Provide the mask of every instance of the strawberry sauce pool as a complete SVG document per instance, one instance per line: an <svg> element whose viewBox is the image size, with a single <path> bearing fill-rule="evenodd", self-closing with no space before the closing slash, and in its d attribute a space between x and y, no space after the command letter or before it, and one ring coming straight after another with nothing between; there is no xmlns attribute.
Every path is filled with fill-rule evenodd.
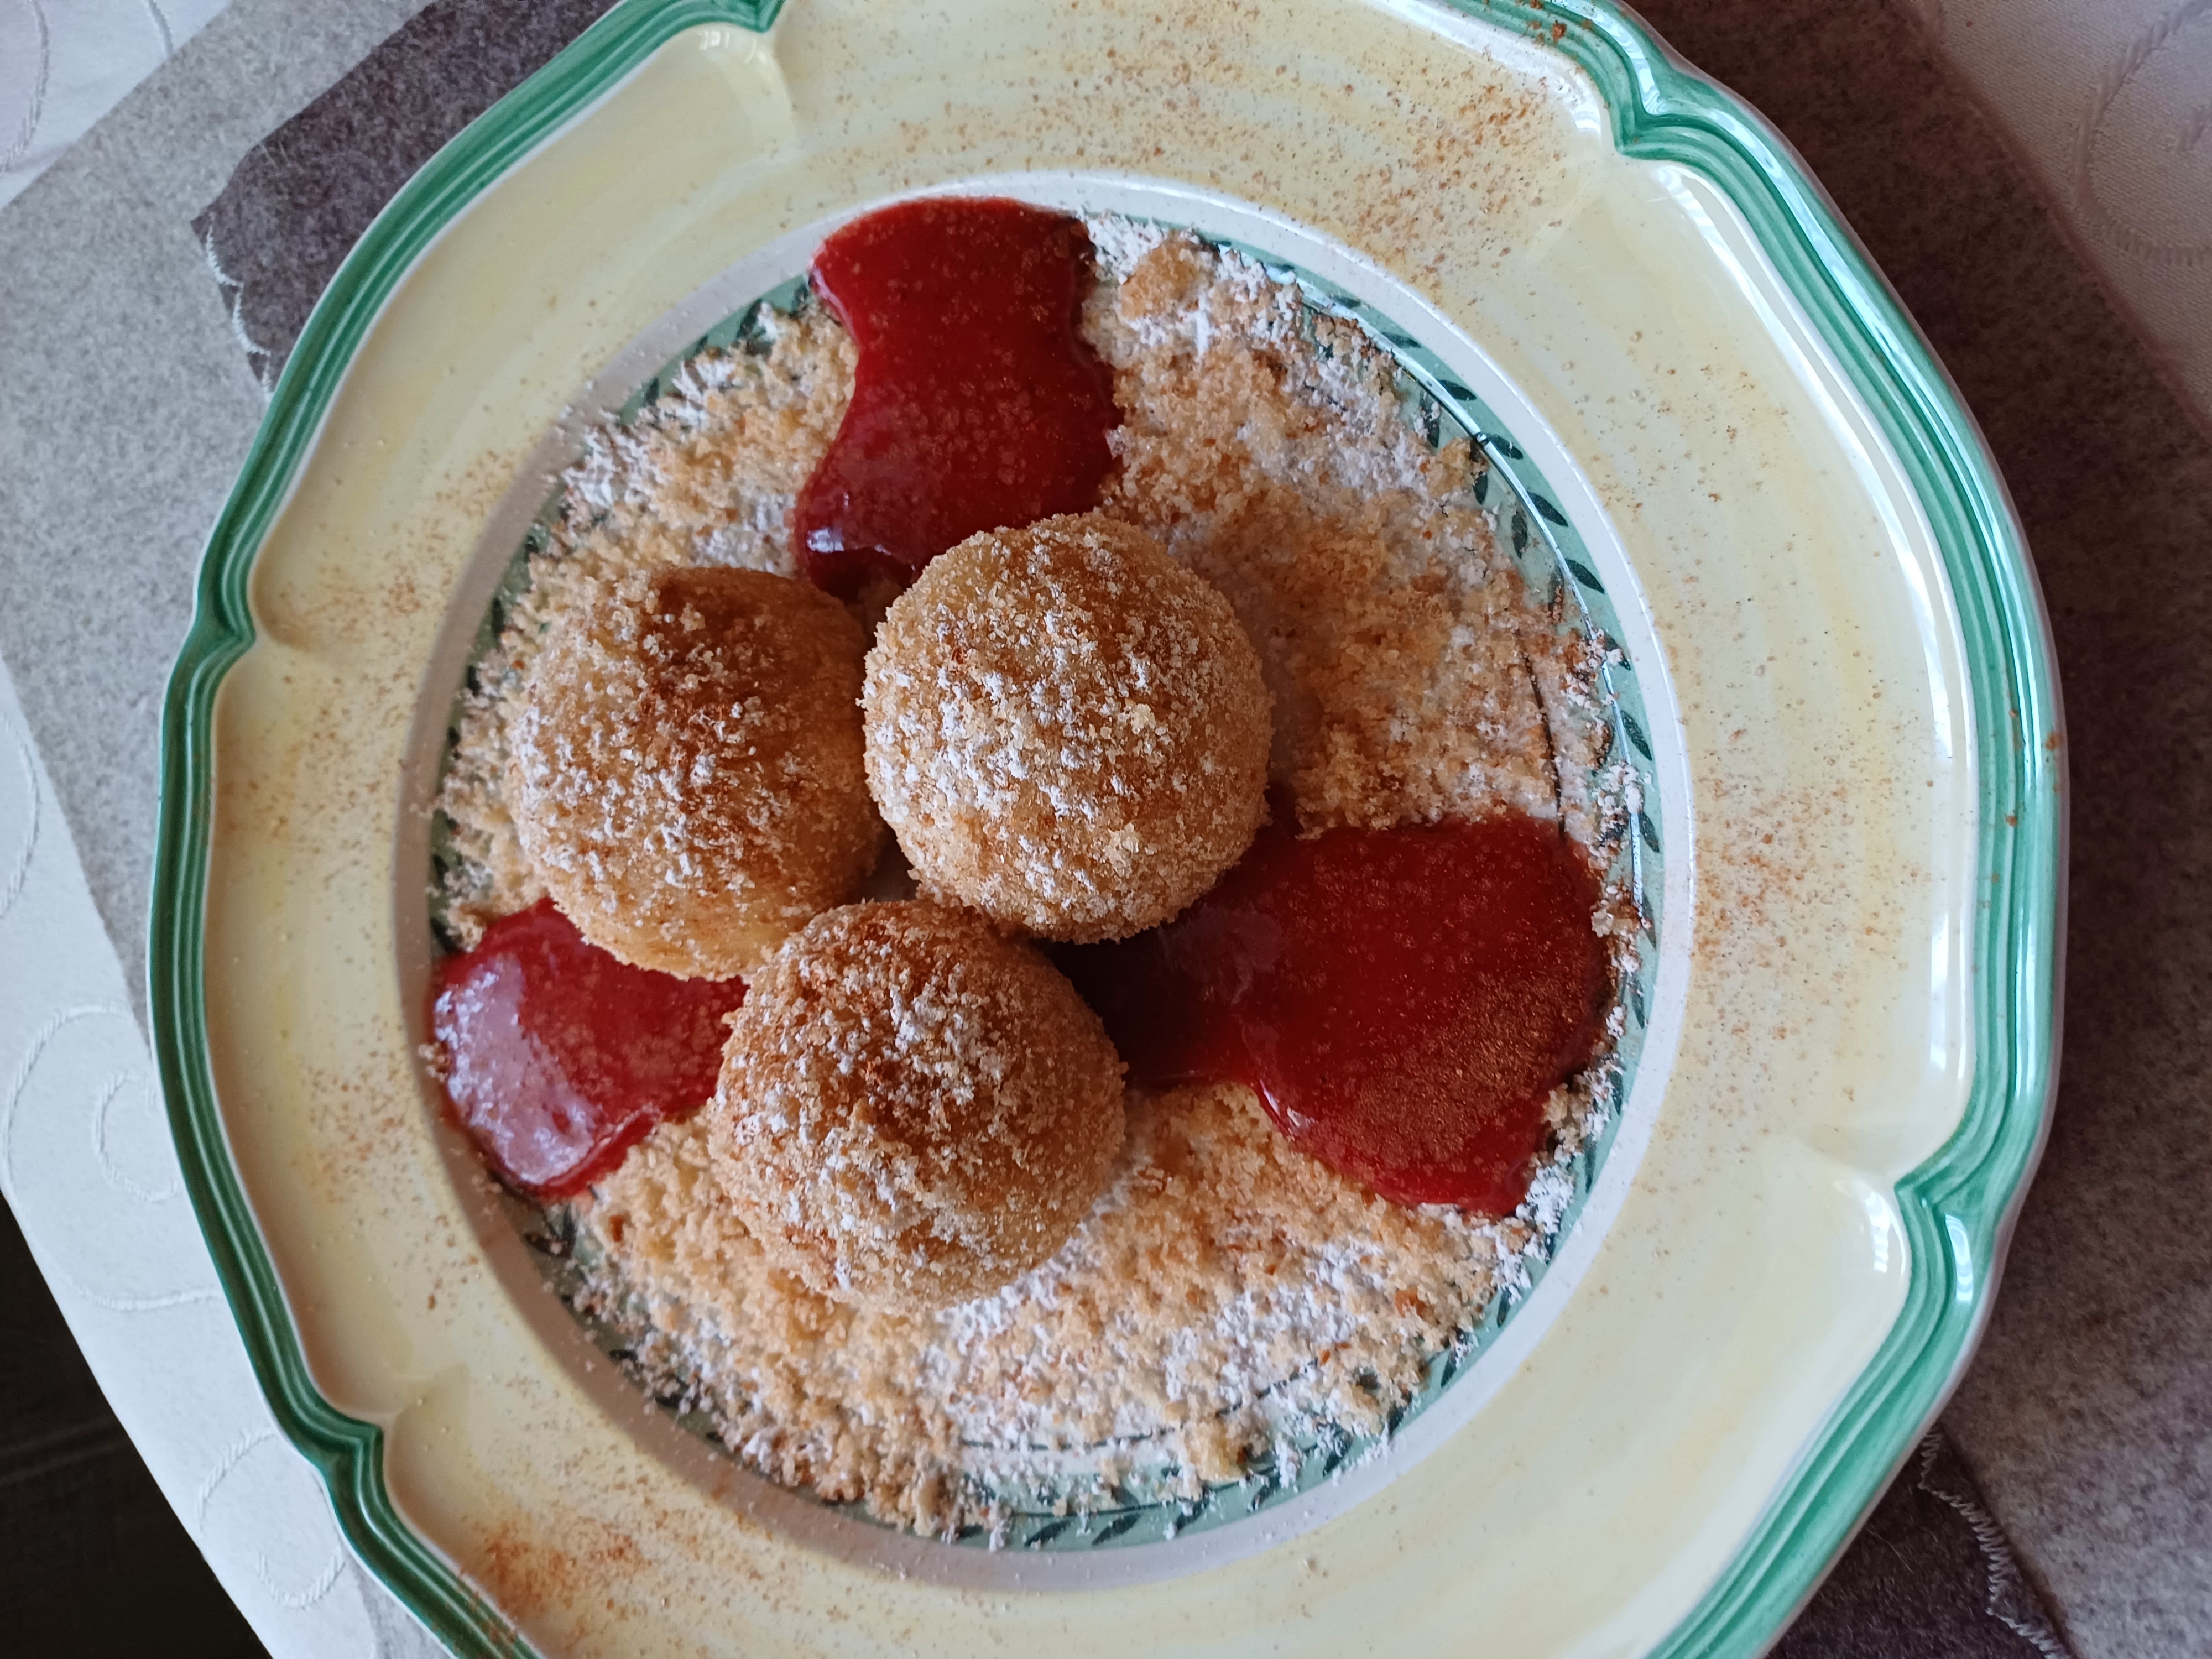
<svg viewBox="0 0 2212 1659"><path fill-rule="evenodd" d="M662 1121L686 1117L703 1106L715 1089L726 1031L722 1021L744 998L742 981L688 980L626 965L585 939L546 898L531 908L492 922L476 949L441 963L432 1012L432 1029L446 1055L446 1088L457 1117L496 1174L511 1187L542 1201L573 1196L616 1165L629 1148Z"/></svg>
<svg viewBox="0 0 2212 1659"><path fill-rule="evenodd" d="M1271 826L1215 888L1175 921L1120 944L1062 949L1055 957L1103 1018L1137 1084L1238 1081L1255 1089L1273 1121L1294 1144L1394 1202L1449 1204L1504 1215L1520 1204L1547 1138L1547 1099L1596 1054L1613 988L1606 947L1591 926L1601 884L1583 853L1553 824L1510 813L1474 823L1329 831L1305 840Z"/></svg>
<svg viewBox="0 0 2212 1659"><path fill-rule="evenodd" d="M852 598L873 577L902 587L930 559L972 534L1094 507L1112 459L1106 435L1119 422L1109 371L1079 334L1079 312L1091 283L1091 244L1080 220L1008 199L933 198L897 204L854 221L825 240L810 270L814 289L851 332L858 354L852 398L830 447L799 495L792 540L807 577L839 597Z"/></svg>

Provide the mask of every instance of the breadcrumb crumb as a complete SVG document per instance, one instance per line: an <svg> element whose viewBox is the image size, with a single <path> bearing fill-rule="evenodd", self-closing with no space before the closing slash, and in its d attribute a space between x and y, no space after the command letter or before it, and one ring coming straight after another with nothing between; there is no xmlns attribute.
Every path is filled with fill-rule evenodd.
<svg viewBox="0 0 2212 1659"><path fill-rule="evenodd" d="M1550 1103L1556 1153L1515 1218L1389 1206L1288 1146L1247 1089L1228 1085L1126 1094L1127 1133L1103 1194L1052 1256L988 1296L926 1311L838 1302L770 1255L724 1197L706 1115L660 1127L574 1209L586 1286L575 1305L619 1331L636 1372L660 1398L704 1414L735 1458L776 1480L932 1534L1003 1522L1001 1492L1079 1474L1105 1487L1137 1468L1173 1468L1189 1496L1291 1446L1302 1425L1377 1433L1419 1386L1425 1361L1471 1328L1495 1293L1527 1286L1524 1252L1565 1200L1561 1167L1613 1103L1596 1066ZM1593 848L1620 831L1622 786L1606 755L1593 649L1532 603L1473 489L1482 464L1462 439L1432 450L1400 415L1389 356L1351 324L1306 313L1295 291L1239 254L1127 221L1091 227L1106 273L1086 307L1085 332L1116 374L1117 464L1101 508L1148 532L1228 599L1256 653L1273 707L1269 777L1307 830L1518 811L1552 817ZM771 323L766 352L708 354L633 427L603 432L570 479L568 506L465 715L442 800L464 860L448 903L460 927L536 898L501 799L513 694L557 595L571 582L662 563L736 563L787 572L788 507L833 434L852 380L851 344L831 318L811 309ZM1633 970L1634 908L1615 894L1593 921Z"/></svg>

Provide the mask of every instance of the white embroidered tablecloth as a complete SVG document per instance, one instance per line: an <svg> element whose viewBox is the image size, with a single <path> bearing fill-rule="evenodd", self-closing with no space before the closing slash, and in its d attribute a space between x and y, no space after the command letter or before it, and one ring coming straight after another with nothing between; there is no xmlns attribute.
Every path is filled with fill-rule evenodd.
<svg viewBox="0 0 2212 1659"><path fill-rule="evenodd" d="M0 208L8 203L135 86L220 11L228 0L0 0Z"/></svg>

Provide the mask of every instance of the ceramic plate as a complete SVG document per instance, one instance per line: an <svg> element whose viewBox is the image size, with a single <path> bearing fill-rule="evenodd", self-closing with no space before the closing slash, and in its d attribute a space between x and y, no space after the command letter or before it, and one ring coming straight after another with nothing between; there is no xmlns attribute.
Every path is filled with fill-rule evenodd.
<svg viewBox="0 0 2212 1659"><path fill-rule="evenodd" d="M1986 1310L2009 1220L2041 1139L2054 1061L2063 746L2048 641L2017 526L1973 425L1912 327L1779 138L1609 5L1441 6L1283 0L1262 11L981 0L939 13L872 0L628 0L426 166L362 239L304 331L212 544L168 705L152 974L157 1044L189 1183L264 1389L365 1561L457 1652L566 1654L942 1652L987 1644L1071 1652L1349 1652L1419 1644L1543 1654L1755 1653L1807 1596L1953 1384ZM427 1089L416 1059L430 949L428 801L453 693L502 574L581 427L800 273L825 230L872 204L950 189L1184 224L1246 248L1396 354L1414 417L1464 427L1493 461L1500 531L1613 653L1611 712L1640 805L1621 848L1649 899L1617 1111L1559 1197L1525 1287L1497 1305L1391 1435L1286 1485L1227 1489L1195 1518L1158 1508L1103 1537L1034 1527L1000 1551L890 1532L761 1481L643 1399L568 1312Z"/></svg>

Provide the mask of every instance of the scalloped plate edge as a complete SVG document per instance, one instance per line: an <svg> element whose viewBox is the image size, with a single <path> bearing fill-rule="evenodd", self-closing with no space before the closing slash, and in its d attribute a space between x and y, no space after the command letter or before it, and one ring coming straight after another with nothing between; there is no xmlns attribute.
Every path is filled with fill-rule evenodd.
<svg viewBox="0 0 2212 1659"><path fill-rule="evenodd" d="M2057 1073L2065 833L2063 732L2050 634L2021 526L1978 427L1933 353L1802 161L1768 122L1673 54L1632 12L1607 0L1553 0L1547 9L1460 0L1449 9L1528 34L1571 59L1599 88L1621 154L1693 167L1728 196L1839 362L1905 469L1933 525L1960 610L1975 703L1979 750L1980 875L2002 896L1978 914L1975 1080L1963 1119L1945 1147L1897 1183L1912 1264L1905 1306L1880 1350L1815 1436L1720 1577L1655 1652L1669 1659L1761 1652L1813 1592L1954 1387L1985 1322L2014 1219L2045 1137ZM343 264L304 329L206 549L191 624L165 696L149 975L155 1047L185 1181L255 1370L280 1427L323 1477L347 1540L395 1595L458 1654L519 1656L533 1650L398 1514L382 1479L380 1430L337 1412L314 1388L267 1249L233 1164L208 1065L202 942L212 790L211 718L216 689L254 636L246 600L248 574L356 349L387 296L441 231L499 177L686 28L714 22L766 32L781 0L626 0L447 145L396 194Z"/></svg>

